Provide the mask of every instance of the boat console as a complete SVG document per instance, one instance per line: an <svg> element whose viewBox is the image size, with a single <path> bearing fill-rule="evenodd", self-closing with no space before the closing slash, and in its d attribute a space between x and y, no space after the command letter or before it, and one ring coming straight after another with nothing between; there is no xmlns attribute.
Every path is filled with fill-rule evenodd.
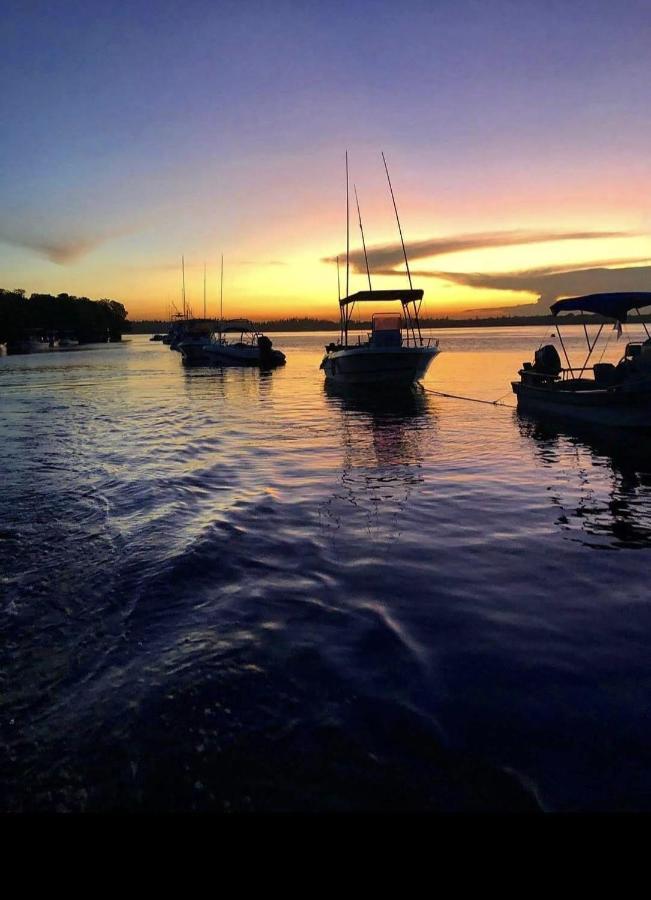
<svg viewBox="0 0 651 900"><path fill-rule="evenodd" d="M390 313L379 313L372 316L372 329L369 339L369 343L376 347L387 348L398 348L402 346L402 320L400 314Z"/></svg>

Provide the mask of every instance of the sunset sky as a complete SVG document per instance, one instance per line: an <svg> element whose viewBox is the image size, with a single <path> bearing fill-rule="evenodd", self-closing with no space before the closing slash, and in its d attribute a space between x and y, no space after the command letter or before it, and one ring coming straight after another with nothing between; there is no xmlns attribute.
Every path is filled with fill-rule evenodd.
<svg viewBox="0 0 651 900"><path fill-rule="evenodd" d="M181 304L181 255L185 254L187 293L195 313L201 313L204 260L208 269L208 312L218 312L220 253L225 257L225 314L265 318L337 315L337 275L333 257L345 253L345 149L349 151L351 182L357 184L376 287L400 286L406 282L380 151L389 163L416 285L425 288L425 315L459 314L523 304L526 311L548 306L555 297L588 290L651 289L651 2L487 0L276 2L35 2L10 0L1 5L0 105L4 127L0 150L0 287L119 299L133 319L166 316L170 303ZM366 287L357 251L352 259L351 291ZM355 252L361 247L354 205L351 209L351 243Z"/></svg>

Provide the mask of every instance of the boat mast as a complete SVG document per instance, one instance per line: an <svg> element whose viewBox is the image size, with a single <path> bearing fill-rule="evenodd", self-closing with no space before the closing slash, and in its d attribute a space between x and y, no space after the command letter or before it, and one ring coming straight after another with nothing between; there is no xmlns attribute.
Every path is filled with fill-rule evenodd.
<svg viewBox="0 0 651 900"><path fill-rule="evenodd" d="M204 261L204 269L203 292L203 315L204 321L206 318L206 264Z"/></svg>
<svg viewBox="0 0 651 900"><path fill-rule="evenodd" d="M400 221L396 202L389 173L388 167L384 153L381 153L386 173L396 218L399 231L409 284L410 290L414 289L413 288L410 270ZM416 301L413 301L414 315L415 323L418 330L418 335L421 346L422 344L422 337L418 315L418 309L416 305ZM413 323L411 323L412 334L414 338L414 342L416 342L416 337Z"/></svg>
<svg viewBox="0 0 651 900"><path fill-rule="evenodd" d="M370 272L366 248L361 215L356 185L354 185L354 189L356 201L360 229L366 266L367 275L369 286L369 290L372 291Z"/></svg>

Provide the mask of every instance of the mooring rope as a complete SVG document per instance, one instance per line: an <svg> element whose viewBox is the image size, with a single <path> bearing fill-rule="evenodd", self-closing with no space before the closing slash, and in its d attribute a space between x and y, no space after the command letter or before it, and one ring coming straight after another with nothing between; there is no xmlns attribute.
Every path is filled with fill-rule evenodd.
<svg viewBox="0 0 651 900"><path fill-rule="evenodd" d="M495 400L489 400L447 393L423 387L423 390L429 393L446 398L463 400L463 401L480 403L495 406L500 406L509 409L514 409L516 405L508 404L502 402L504 397L508 396L510 392L507 392Z"/></svg>

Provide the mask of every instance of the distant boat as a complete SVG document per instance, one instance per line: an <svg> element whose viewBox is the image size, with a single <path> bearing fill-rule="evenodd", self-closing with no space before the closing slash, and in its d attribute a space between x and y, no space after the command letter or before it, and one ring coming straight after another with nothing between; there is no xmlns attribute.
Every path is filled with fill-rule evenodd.
<svg viewBox="0 0 651 900"><path fill-rule="evenodd" d="M358 199L357 207L368 280L369 289L339 298L340 324L340 340L326 346L326 354L320 365L327 379L338 384L363 385L371 387L401 386L411 384L424 376L430 364L440 352L437 340L423 337L418 319L424 291L412 287L411 276L397 209L386 162L382 155L394 205L409 282L409 288L390 290L373 290ZM359 336L356 343L348 342L352 314L356 304L363 302L385 303L399 301L402 305L402 315L394 313L377 313L372 316L371 332L362 340ZM349 269L348 158L346 153L346 213L347 221L346 288L348 291ZM337 259L338 279L339 266Z"/></svg>
<svg viewBox="0 0 651 900"><path fill-rule="evenodd" d="M79 341L69 333L64 333L58 338L57 345L59 349L68 349L79 346Z"/></svg>
<svg viewBox="0 0 651 900"><path fill-rule="evenodd" d="M559 327L557 331L567 366L563 367L558 350L551 344L540 347L535 354L533 363L525 362L519 372L520 380L511 383L517 399L518 410L548 417L555 417L612 426L651 428L651 337L645 323L646 340L627 343L622 357L617 364L601 363L589 365L592 354L604 328L602 321L592 342L584 324L588 354L581 365L571 365ZM615 321L614 328L620 333L629 311L651 305L651 292L595 294L560 300L550 306L553 315L568 311L593 313Z"/></svg>
<svg viewBox="0 0 651 900"><path fill-rule="evenodd" d="M169 345L171 350L178 350L180 342L185 339L190 333L194 320L189 318L191 314L186 303L185 278L184 257L182 255L182 313L176 313L173 317L174 321L170 322L167 339L162 342Z"/></svg>
<svg viewBox="0 0 651 900"><path fill-rule="evenodd" d="M183 318L172 323L168 335L169 339L169 345L171 350L180 350L181 343L196 343L208 340L214 328L214 322L208 320Z"/></svg>
<svg viewBox="0 0 651 900"><path fill-rule="evenodd" d="M235 322L220 324L208 340L183 340L178 347L186 364L218 366L250 366L268 369L285 364L286 358L282 352L273 348L272 341L262 333L258 331L248 322Z"/></svg>
<svg viewBox="0 0 651 900"><path fill-rule="evenodd" d="M28 334L23 338L12 340L8 340L6 346L8 354L22 354L43 352L51 350L53 342L39 333Z"/></svg>

